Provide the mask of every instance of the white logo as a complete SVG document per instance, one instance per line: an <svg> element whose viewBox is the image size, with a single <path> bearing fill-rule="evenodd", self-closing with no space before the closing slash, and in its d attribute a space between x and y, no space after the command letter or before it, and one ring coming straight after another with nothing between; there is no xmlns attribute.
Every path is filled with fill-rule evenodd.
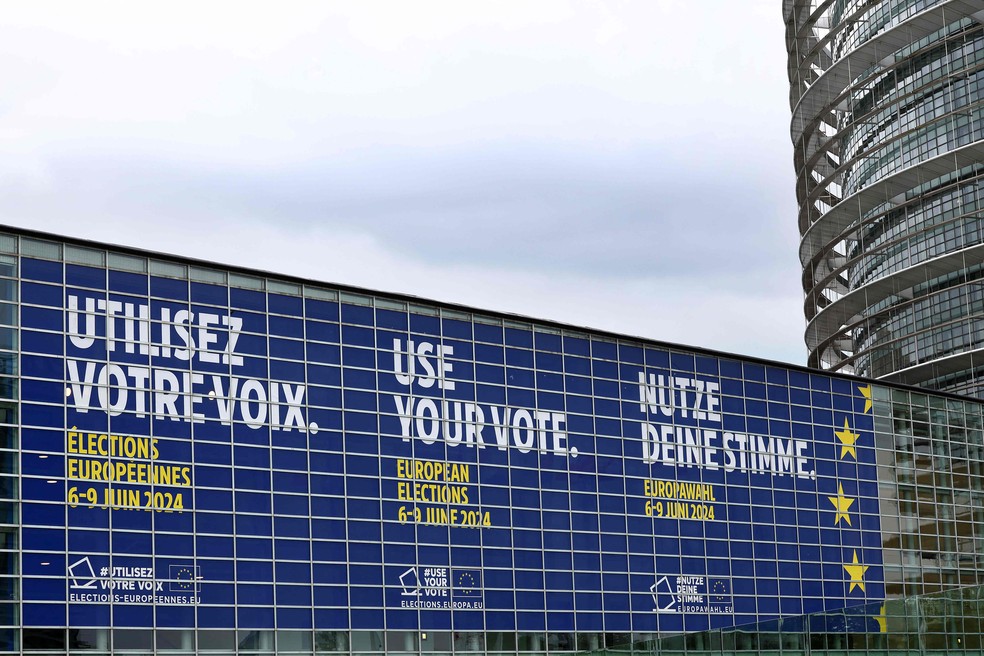
<svg viewBox="0 0 984 656"><path fill-rule="evenodd" d="M399 576L399 579L403 588L402 596L420 596L419 584L415 567L411 567Z"/></svg>
<svg viewBox="0 0 984 656"><path fill-rule="evenodd" d="M89 589L96 588L97 584L94 571L87 555L68 567L72 581L71 586L74 589Z"/></svg>
<svg viewBox="0 0 984 656"><path fill-rule="evenodd" d="M662 575L650 588L653 598L655 606L654 610L658 612L672 612L675 610L676 600L673 589L667 577Z"/></svg>
<svg viewBox="0 0 984 656"><path fill-rule="evenodd" d="M700 575L678 575L676 576L660 576L649 589L654 601L654 611L661 613L714 614L734 614L734 606L730 580L726 578L711 578Z"/></svg>

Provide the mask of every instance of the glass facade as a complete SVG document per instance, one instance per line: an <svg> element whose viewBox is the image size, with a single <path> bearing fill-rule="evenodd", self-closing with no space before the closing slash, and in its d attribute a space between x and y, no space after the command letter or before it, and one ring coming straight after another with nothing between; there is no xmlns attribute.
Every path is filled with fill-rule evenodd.
<svg viewBox="0 0 984 656"><path fill-rule="evenodd" d="M908 600L984 586L984 404L973 399L528 320L20 231L0 230L0 652L43 654L564 653L610 649L713 649L729 636L767 635L776 621L811 644L889 645L895 629L909 631Z"/></svg>
<svg viewBox="0 0 984 656"><path fill-rule="evenodd" d="M951 0L884 0L877 2L785 0L787 33L799 219L810 365L893 381L981 397L984 336L982 196L984 180L984 153L981 104L984 79L984 32L977 3Z"/></svg>
<svg viewBox="0 0 984 656"><path fill-rule="evenodd" d="M984 599L984 586L975 586L903 599L890 600L883 604L850 608L840 613L818 614L728 629L653 638L620 644L611 649L589 652L597 654L650 654L662 656L708 655L727 656L747 655L790 656L945 656L949 654L979 654L984 648L981 604ZM877 617L879 632L874 633L863 630L870 617Z"/></svg>

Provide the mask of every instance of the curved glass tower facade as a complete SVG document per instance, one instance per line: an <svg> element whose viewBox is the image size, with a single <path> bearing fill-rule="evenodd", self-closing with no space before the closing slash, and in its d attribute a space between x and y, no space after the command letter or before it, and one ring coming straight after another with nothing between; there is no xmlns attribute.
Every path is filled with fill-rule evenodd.
<svg viewBox="0 0 984 656"><path fill-rule="evenodd" d="M977 0L784 0L792 113L791 134L794 146L808 349L809 365L977 396L984 395L984 113L984 2Z"/></svg>

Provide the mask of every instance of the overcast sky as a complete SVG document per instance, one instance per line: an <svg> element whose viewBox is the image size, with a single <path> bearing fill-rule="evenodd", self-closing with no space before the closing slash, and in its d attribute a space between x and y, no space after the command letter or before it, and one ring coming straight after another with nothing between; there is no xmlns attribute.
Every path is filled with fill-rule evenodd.
<svg viewBox="0 0 984 656"><path fill-rule="evenodd" d="M638 336L802 364L805 356L781 0L480 1L238 2L74 2L5 3L0 31L0 223L553 320Z"/></svg>

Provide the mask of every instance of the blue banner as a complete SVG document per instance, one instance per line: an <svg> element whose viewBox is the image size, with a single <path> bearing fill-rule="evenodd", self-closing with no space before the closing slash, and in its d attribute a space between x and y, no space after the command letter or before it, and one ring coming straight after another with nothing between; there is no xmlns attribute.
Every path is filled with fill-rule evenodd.
<svg viewBox="0 0 984 656"><path fill-rule="evenodd" d="M879 602L884 594L870 387L845 379L604 336L428 311L395 310L23 258L21 324L24 625L165 627L670 632L734 626Z"/></svg>

